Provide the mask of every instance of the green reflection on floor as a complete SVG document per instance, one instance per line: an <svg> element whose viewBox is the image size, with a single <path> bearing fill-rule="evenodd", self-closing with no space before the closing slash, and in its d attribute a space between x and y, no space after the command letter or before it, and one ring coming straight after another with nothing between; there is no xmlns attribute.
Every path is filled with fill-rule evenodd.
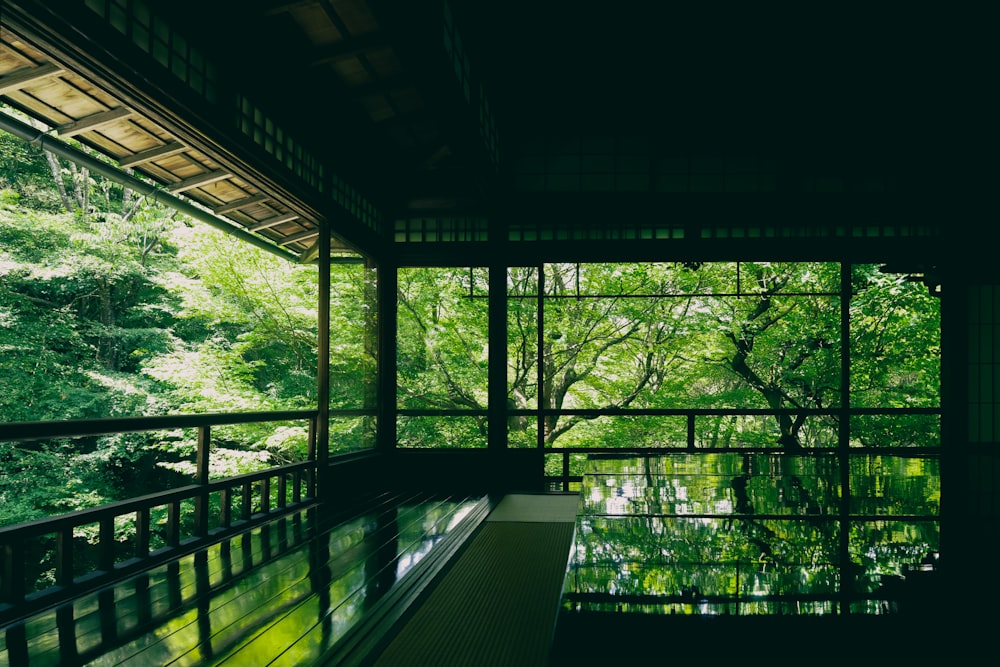
<svg viewBox="0 0 1000 667"><path fill-rule="evenodd" d="M367 506L365 511L326 527L314 509L285 517L67 605L38 615L5 630L0 648L0 664L13 654L27 653L31 665L59 665L85 662L90 665L215 664L309 664L333 646L476 506L479 498L448 498L386 496Z"/></svg>
<svg viewBox="0 0 1000 667"><path fill-rule="evenodd" d="M822 615L846 613L884 614L897 611L900 591L892 586L921 569L921 560L938 551L936 461L898 461L891 457L856 457L851 460L852 485L857 466L878 466L887 481L876 490L858 485L866 509L877 496L879 509L896 511L891 521L875 521L864 515L841 516L842 495L840 460L835 452L804 455L739 453L681 454L629 458L592 456L584 473L581 510L563 596L563 609L568 612L603 611L696 615ZM924 472L908 478L902 472L916 469Z"/></svg>

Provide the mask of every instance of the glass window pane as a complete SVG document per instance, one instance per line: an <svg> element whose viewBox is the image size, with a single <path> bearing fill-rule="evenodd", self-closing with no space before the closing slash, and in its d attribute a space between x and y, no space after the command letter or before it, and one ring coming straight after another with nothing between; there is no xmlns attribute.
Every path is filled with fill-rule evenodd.
<svg viewBox="0 0 1000 667"><path fill-rule="evenodd" d="M404 409L487 409L488 314L487 283L484 268L474 271L466 268L403 268L398 271L397 346L397 405Z"/></svg>
<svg viewBox="0 0 1000 667"><path fill-rule="evenodd" d="M487 421L485 416L398 416L397 421L397 446L407 448L485 448L488 443Z"/></svg>
<svg viewBox="0 0 1000 667"><path fill-rule="evenodd" d="M331 265L330 310L330 409L374 409L376 402L377 342L377 270L372 264L359 263L337 264Z"/></svg>
<svg viewBox="0 0 1000 667"><path fill-rule="evenodd" d="M931 295L924 285L904 274L882 273L876 265L854 266L851 307L851 402L854 407L940 407L940 298Z"/></svg>

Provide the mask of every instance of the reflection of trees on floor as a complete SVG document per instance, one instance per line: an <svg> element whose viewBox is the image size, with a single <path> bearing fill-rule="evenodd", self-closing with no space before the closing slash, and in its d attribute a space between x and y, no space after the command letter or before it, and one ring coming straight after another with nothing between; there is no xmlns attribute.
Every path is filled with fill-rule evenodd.
<svg viewBox="0 0 1000 667"><path fill-rule="evenodd" d="M363 512L340 518L334 524L316 508L287 516L91 595L7 628L0 661L9 664L167 664L175 660L191 662L215 661L239 655L255 664L269 664L273 659L292 664L310 664L332 648L408 575L414 574L433 546L445 539L481 502L476 499L385 494L367 505Z"/></svg>
<svg viewBox="0 0 1000 667"><path fill-rule="evenodd" d="M654 457L616 458L592 457L583 481L582 508L564 596L565 611L602 611L700 615L779 615L882 614L899 610L910 586L892 586L891 581L916 581L923 557L938 550L939 528L936 516L936 458L925 474L915 474L916 461L907 459L907 484L883 502L889 511L875 512L873 496L862 496L855 504L867 513L841 518L840 472L835 452L805 455L781 455L750 453L675 453ZM881 481L899 482L888 473Z"/></svg>

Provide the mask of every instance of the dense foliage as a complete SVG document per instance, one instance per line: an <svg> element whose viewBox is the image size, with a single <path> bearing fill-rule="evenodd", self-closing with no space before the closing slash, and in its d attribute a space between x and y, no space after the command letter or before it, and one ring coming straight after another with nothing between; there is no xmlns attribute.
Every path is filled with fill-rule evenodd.
<svg viewBox="0 0 1000 667"><path fill-rule="evenodd" d="M857 265L845 276L837 263L545 264L542 269L513 267L508 271L507 406L516 413L506 424L510 446L534 446L539 425L532 412L544 408L541 439L547 447L685 446L688 438L684 416L638 414L645 410L797 410L834 411L845 405L867 408L933 408L939 406L939 301L917 282L880 271L877 265ZM398 406L405 411L451 411L435 419L425 413L402 419L401 444L414 447L444 441L462 446L485 446L487 427L487 276L484 268L404 268L399 271ZM803 413L771 416L705 415L697 418L696 438L700 446L749 445L798 447L835 446L838 440L837 414L809 416ZM850 426L854 444L937 445L935 421L922 414L857 417ZM843 386L841 280L849 283L850 384ZM597 417L593 411L630 410L629 417Z"/></svg>
<svg viewBox="0 0 1000 667"><path fill-rule="evenodd" d="M95 178L5 133L0 138L0 405L2 420L7 422L211 412L314 408L316 400L317 281L315 267L294 264L185 217L106 180ZM23 443L0 442L0 524L13 523L190 482L196 433L186 431ZM303 422L213 428L213 476L230 475L303 457L308 430Z"/></svg>

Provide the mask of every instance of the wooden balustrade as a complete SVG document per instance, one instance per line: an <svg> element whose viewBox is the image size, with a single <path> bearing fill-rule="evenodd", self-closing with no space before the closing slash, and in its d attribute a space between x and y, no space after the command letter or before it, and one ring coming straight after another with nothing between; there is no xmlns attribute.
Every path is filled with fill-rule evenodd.
<svg viewBox="0 0 1000 667"><path fill-rule="evenodd" d="M7 424L0 426L0 440L33 440L186 428L198 429L195 484L16 525L0 527L0 625L107 584L135 572L172 559L255 524L316 502L317 461L314 441L316 410L269 413L244 413ZM211 427L222 424L300 420L308 420L310 437L307 460L223 479L210 480ZM40 557L51 566L51 585L36 591L27 579L34 570L27 559ZM96 541L81 549L75 534L83 527L97 525ZM125 520L135 523L132 539L122 543L115 539L115 526ZM239 510L234 512L234 500L239 502ZM156 516L164 517L154 525Z"/></svg>

